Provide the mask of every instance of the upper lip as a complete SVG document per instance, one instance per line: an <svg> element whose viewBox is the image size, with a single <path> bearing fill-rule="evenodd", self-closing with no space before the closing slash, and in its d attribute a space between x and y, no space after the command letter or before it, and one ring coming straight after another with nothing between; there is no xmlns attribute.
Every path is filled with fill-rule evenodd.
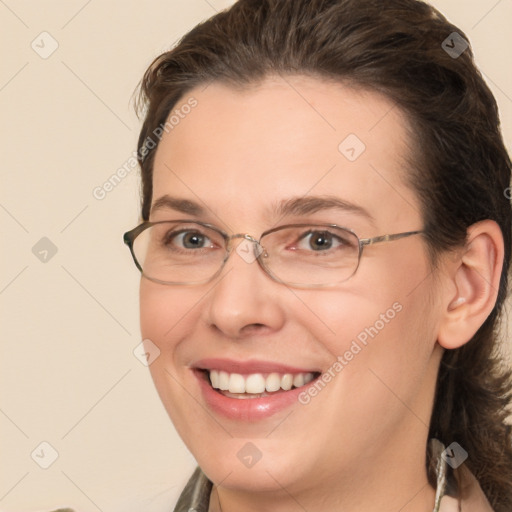
<svg viewBox="0 0 512 512"><path fill-rule="evenodd" d="M314 373L320 370L310 368L296 367L280 363L260 360L235 360L220 358L209 358L200 360L194 363L191 367L201 370L217 370L224 371L228 373L249 374L258 373L279 373L281 374Z"/></svg>

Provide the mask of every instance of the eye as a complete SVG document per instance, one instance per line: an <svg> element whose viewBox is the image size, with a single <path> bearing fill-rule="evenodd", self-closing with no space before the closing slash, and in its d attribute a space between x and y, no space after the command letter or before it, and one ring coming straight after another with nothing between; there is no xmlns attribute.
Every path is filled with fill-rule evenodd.
<svg viewBox="0 0 512 512"><path fill-rule="evenodd" d="M311 230L301 235L301 236L296 246L299 249L317 252L328 251L332 249L338 249L346 247L352 247L353 243L348 237L344 237L326 230Z"/></svg>
<svg viewBox="0 0 512 512"><path fill-rule="evenodd" d="M335 242L334 238L332 234L326 231L315 231L304 234L299 241L298 248L303 249L318 251L322 251L327 250L331 248Z"/></svg>
<svg viewBox="0 0 512 512"><path fill-rule="evenodd" d="M197 230L184 230L178 232L174 231L167 234L163 243L168 246L172 244L184 249L201 249L214 247L213 243L209 237Z"/></svg>

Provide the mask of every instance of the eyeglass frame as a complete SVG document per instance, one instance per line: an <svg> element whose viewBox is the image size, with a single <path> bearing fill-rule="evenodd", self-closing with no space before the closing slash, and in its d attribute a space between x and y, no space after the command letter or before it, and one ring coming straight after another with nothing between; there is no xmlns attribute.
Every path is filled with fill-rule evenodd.
<svg viewBox="0 0 512 512"><path fill-rule="evenodd" d="M261 234L259 240L248 234L244 233L229 235L215 225L195 220L185 219L154 221L145 221L123 234L123 240L129 249L135 264L142 276L154 282L166 285L187 286L205 284L214 280L222 271L232 252L232 246L231 241L237 239L245 239L262 248L261 241L264 237L274 232L288 228L303 227L336 228L350 233L355 236L358 241L358 255L357 264L351 275L341 281L319 285L290 283L282 280L270 271L265 265L262 260L263 251L255 258L263 271L274 281L292 287L310 289L331 287L347 281L354 276L359 267L364 247L378 243L394 241L414 235L424 233L424 230L418 230L377 236L369 238L360 238L352 229L335 224L324 224L308 223L288 224L275 227L265 231ZM166 223L178 223L176 222L196 224L211 229L221 235L225 242L226 253L220 267L212 276L205 280L196 282L169 282L156 279L146 275L136 257L133 246L136 238L144 231L155 225Z"/></svg>

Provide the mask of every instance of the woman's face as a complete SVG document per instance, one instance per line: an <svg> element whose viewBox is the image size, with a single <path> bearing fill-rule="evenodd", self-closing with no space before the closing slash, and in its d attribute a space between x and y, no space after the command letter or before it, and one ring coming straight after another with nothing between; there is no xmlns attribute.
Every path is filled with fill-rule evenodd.
<svg viewBox="0 0 512 512"><path fill-rule="evenodd" d="M293 288L272 280L256 262L248 262L241 252L233 251L220 276L205 285L162 285L142 278L140 291L142 336L157 346L161 353L149 367L158 392L181 437L209 478L229 489L268 491L284 488L293 495L333 483L373 482L372 476L410 466L404 480L424 478L425 446L440 351L435 341L438 317L432 278L422 237L418 235L365 247L357 272L348 280L333 287L318 289ZM326 223L349 227L361 238L422 229L418 197L403 183L407 168L407 125L399 110L379 95L311 78L271 79L243 90L216 83L194 89L173 110L180 114L160 142L155 156L152 204L159 203L149 216L152 221L190 219L210 223L231 234L244 232L257 238L266 230L280 225L298 223ZM228 395L212 388L209 378L211 370L228 373L221 378L244 382L289 387L293 381L300 387L259 395ZM300 388L306 373L318 378ZM198 103L192 108L182 108L192 98Z"/></svg>

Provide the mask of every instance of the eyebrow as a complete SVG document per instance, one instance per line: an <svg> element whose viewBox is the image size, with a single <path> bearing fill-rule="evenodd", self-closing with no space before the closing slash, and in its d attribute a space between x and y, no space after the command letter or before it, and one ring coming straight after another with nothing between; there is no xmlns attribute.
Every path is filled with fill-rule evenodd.
<svg viewBox="0 0 512 512"><path fill-rule="evenodd" d="M152 204L151 209L151 214L157 210L170 209L193 216L200 216L205 214L205 208L193 201L186 199L181 199L167 195L163 195Z"/></svg>
<svg viewBox="0 0 512 512"><path fill-rule="evenodd" d="M303 216L326 210L337 210L356 214L365 218L373 224L375 221L374 217L362 206L334 196L304 196L283 200L273 205L271 209L272 214L280 218L292 215L299 216ZM152 213L157 210L170 209L185 214L198 217L206 214L206 209L198 203L192 200L173 197L166 194L157 199L153 204L151 208Z"/></svg>
<svg viewBox="0 0 512 512"><path fill-rule="evenodd" d="M363 207L359 205L335 196L305 196L303 197L293 198L279 202L274 208L275 212L280 216L297 215L299 216L311 214L325 210L339 210L344 212L353 213L358 215L364 217L373 224L375 221L374 217Z"/></svg>

